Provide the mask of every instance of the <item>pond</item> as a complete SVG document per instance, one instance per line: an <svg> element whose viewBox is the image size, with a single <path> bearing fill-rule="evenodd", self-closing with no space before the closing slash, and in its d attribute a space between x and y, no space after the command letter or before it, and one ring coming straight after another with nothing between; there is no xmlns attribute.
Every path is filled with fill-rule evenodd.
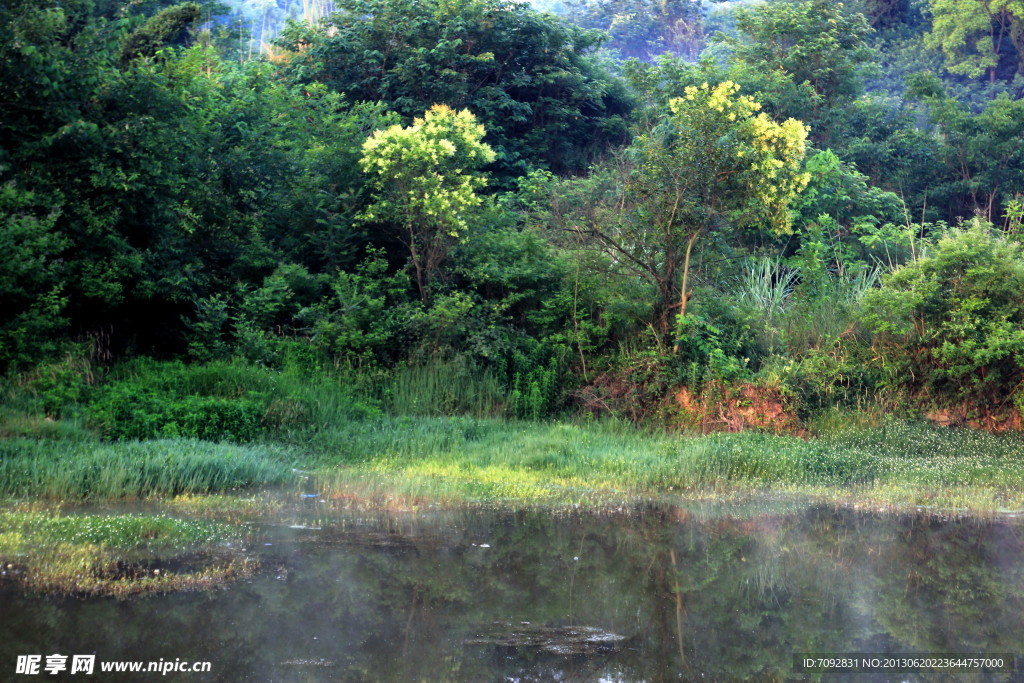
<svg viewBox="0 0 1024 683"><path fill-rule="evenodd" d="M321 513L314 504L262 528L262 538L247 550L260 556L262 571L221 591L172 594L131 600L61 598L28 594L5 583L0 590L0 660L11 674L17 654L95 654L97 660L210 661L210 674L169 674L168 680L318 681L322 680L617 681L803 679L794 669L794 653L1023 653L1024 645L1024 539L1016 519L950 519L928 514L895 515L807 505L694 508L659 506L624 508L595 513L481 511L406 513ZM850 676L850 680L926 680L913 673ZM1002 672L975 680L1011 680L1016 674Z"/></svg>

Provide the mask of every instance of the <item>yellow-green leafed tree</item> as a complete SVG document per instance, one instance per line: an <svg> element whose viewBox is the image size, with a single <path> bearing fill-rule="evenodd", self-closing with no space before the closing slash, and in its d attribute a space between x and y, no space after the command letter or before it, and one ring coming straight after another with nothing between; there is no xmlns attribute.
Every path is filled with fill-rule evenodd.
<svg viewBox="0 0 1024 683"><path fill-rule="evenodd" d="M933 29L926 37L926 44L930 47L940 49L946 57L946 69L952 73L975 78L987 72L991 80L995 80L1001 54L1012 44L1018 52L1018 62L1017 73L1024 74L1024 0L929 0L928 6L932 16Z"/></svg>
<svg viewBox="0 0 1024 683"><path fill-rule="evenodd" d="M422 301L426 304L430 298L431 279L455 242L466 238L470 214L483 201L475 192L487 183L478 168L494 160L496 154L482 139L486 130L468 110L458 111L439 103L430 108L422 118L416 118L410 127L397 126L375 131L364 143L360 167L369 177L374 200L362 214L363 220L392 226L410 253L410 260Z"/></svg>
<svg viewBox="0 0 1024 683"><path fill-rule="evenodd" d="M700 238L712 232L744 227L767 228L782 232L790 230L789 204L805 187L809 177L801 170L808 128L793 118L779 124L760 111L760 105L749 96L739 95L739 86L729 81L718 84L686 87L684 96L669 101L670 112L652 131L638 137L631 149L636 166L627 181L626 190L636 208L632 219L619 221L597 234L608 247L638 268L658 288L659 300L655 306L663 333L670 333L670 315L674 309L684 316L691 293L689 283L692 252Z"/></svg>

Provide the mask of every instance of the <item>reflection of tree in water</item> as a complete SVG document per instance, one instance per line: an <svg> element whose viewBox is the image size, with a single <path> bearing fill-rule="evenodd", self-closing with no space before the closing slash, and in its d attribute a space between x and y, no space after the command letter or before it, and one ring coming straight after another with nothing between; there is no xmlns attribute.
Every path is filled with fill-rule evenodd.
<svg viewBox="0 0 1024 683"><path fill-rule="evenodd" d="M840 640L847 621L837 614L843 606L835 600L833 571L823 563L811 561L801 550L802 532L798 520L767 515L739 520L722 519L699 523L687 520L675 527L662 526L670 535L661 542L664 549L651 565L652 590L662 598L656 601L660 626L657 635L660 659L673 665L681 661L680 669L686 678L706 675L739 678L791 673L792 653L806 646L806 634L811 634L816 643ZM681 623L682 654L678 644Z"/></svg>
<svg viewBox="0 0 1024 683"><path fill-rule="evenodd" d="M792 654L798 652L915 650L921 652L1017 652L1022 636L1021 558L1024 551L1018 527L1005 524L866 515L847 510L810 509L782 514L698 517L679 509L650 508L619 515L570 516L547 513L468 513L317 521L318 531L281 531L263 561L268 572L220 593L169 596L128 602L4 597L5 619L0 629L0 656L37 651L97 652L110 659L177 657L214 661L222 672L284 681L365 678L377 680L492 680L510 676L526 680L619 678L629 680L786 678L792 675ZM595 627L628 638L620 646L554 652L500 636L527 621L518 631L553 638L575 626ZM335 664L331 669L307 668L294 663L322 659Z"/></svg>
<svg viewBox="0 0 1024 683"><path fill-rule="evenodd" d="M1024 575L1021 568L1021 557L1024 547L1019 526L968 521L953 523L923 516L889 523L896 536L887 543L880 543L865 558L866 569L875 575L878 586L878 609L874 616L881 628L909 647L921 652L1017 652L1021 649L1024 600Z"/></svg>

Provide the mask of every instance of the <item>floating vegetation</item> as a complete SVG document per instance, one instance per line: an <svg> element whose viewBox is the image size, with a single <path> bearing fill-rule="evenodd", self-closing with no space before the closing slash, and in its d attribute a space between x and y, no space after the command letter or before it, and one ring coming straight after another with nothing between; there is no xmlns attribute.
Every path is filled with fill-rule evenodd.
<svg viewBox="0 0 1024 683"><path fill-rule="evenodd" d="M254 574L259 563L241 554L243 531L238 527L202 521L182 520L160 515L62 515L41 511L0 512L0 577L34 591L79 595L104 595L122 598L146 594L185 590L206 590L222 587L235 579Z"/></svg>
<svg viewBox="0 0 1024 683"><path fill-rule="evenodd" d="M213 518L221 521L236 522L277 515L288 507L287 499L274 490L265 490L260 492L241 494L198 494L192 493L179 495L172 498L161 500L160 504L161 508L179 514L195 517Z"/></svg>

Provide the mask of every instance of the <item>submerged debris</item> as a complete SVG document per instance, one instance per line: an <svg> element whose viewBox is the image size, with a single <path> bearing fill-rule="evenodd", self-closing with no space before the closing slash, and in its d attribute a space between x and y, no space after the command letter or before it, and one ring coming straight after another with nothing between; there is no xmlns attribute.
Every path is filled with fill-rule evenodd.
<svg viewBox="0 0 1024 683"><path fill-rule="evenodd" d="M282 665L293 666L318 667L334 667L336 661L321 659L292 659L282 662Z"/></svg>
<svg viewBox="0 0 1024 683"><path fill-rule="evenodd" d="M584 626L550 626L534 625L527 622L516 624L505 622L496 622L485 627L475 636L466 640L465 645L486 645L517 650L528 650L566 657L597 654L610 654L621 649L629 638L596 627Z"/></svg>

